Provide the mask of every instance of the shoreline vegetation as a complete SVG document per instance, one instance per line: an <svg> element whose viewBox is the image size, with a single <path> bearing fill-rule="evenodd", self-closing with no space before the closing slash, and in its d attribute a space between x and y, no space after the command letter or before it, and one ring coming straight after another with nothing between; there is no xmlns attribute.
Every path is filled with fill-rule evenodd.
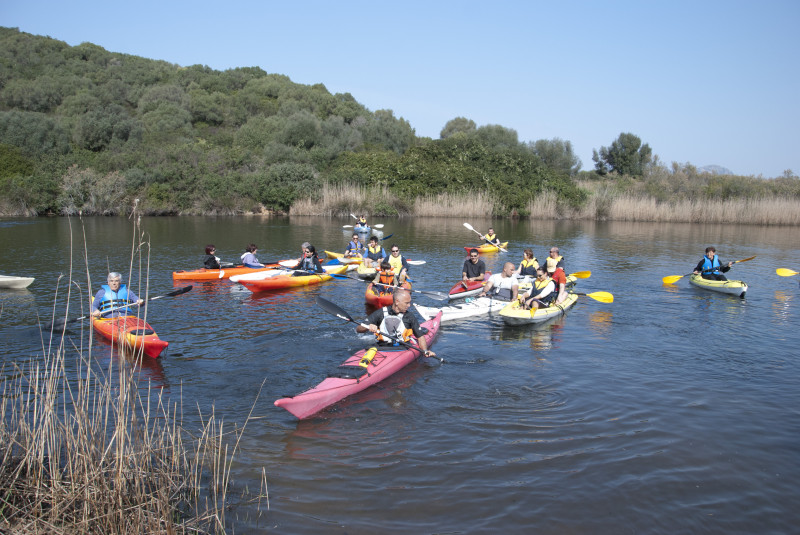
<svg viewBox="0 0 800 535"><path fill-rule="evenodd" d="M779 177L739 176L718 165L700 169L688 163L663 164L650 146L632 133L622 133L608 146L593 149L594 170L585 171L570 142L559 138L522 141L515 130L496 124L478 125L466 117L455 117L444 124L438 139L418 136L410 123L389 109L369 110L348 93L331 94L323 84L305 85L254 66L217 71L203 65L186 66L109 51L87 42L73 47L59 40L0 27L0 128L0 217L26 217L42 215L127 215L135 203L140 215L235 215L239 214L343 216L355 212L382 217L461 217L465 212L500 218L516 218L800 225L800 178L789 169Z"/></svg>
<svg viewBox="0 0 800 535"><path fill-rule="evenodd" d="M224 533L231 519L225 515L240 497L231 497L231 466L247 422L228 431L215 414L198 413L196 423L190 429L184 421L184 410L179 392L177 402L141 380L143 350L133 351L116 342L112 358L98 355L111 352L111 347L93 347L93 329L88 321L67 328L42 327L42 353L22 363L5 364L1 370L2 394L0 408L0 532L81 534L134 533ZM269 507L265 473L262 473L261 489L254 500ZM137 255L149 247L141 235ZM69 303L73 280L70 272L66 299ZM54 308L54 325L60 324ZM97 364L108 359L108 365Z"/></svg>

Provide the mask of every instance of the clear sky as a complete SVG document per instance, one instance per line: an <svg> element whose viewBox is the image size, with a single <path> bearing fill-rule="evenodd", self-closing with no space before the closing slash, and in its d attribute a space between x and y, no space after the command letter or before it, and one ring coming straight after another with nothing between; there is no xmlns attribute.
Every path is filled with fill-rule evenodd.
<svg viewBox="0 0 800 535"><path fill-rule="evenodd" d="M304 84L322 83L333 93L348 92L370 110L389 109L409 122L418 135L436 138L447 121L461 115L480 125L497 124L516 130L521 141L558 138L571 141L586 170L593 167L592 150L609 145L621 132L631 132L650 145L661 161L723 166L738 174L777 177L789 168L800 175L800 0L650 1L396 1L180 1L0 0L0 25L77 44L88 41L108 50L163 60L183 66L202 64L218 70L254 65Z"/></svg>

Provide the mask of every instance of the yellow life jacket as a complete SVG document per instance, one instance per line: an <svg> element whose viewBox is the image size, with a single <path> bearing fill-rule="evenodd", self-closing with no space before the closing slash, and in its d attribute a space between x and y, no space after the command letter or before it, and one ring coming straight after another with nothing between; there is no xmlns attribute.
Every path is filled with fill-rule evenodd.
<svg viewBox="0 0 800 535"><path fill-rule="evenodd" d="M530 260L524 258L521 262L521 270L520 274L522 275L535 277L536 273L536 269L540 266L537 260L535 257Z"/></svg>
<svg viewBox="0 0 800 535"><path fill-rule="evenodd" d="M382 251L382 247L379 243L377 246L373 248L371 245L369 246L368 247L369 252L375 254L379 253Z"/></svg>
<svg viewBox="0 0 800 535"><path fill-rule="evenodd" d="M402 259L402 255L395 256L391 254L388 258L388 260L393 269L394 274L399 274L403 268Z"/></svg>
<svg viewBox="0 0 800 535"><path fill-rule="evenodd" d="M555 271L558 263L564 258L560 254L557 258L553 258L549 256L547 257L546 261L547 269L548 273L551 273Z"/></svg>
<svg viewBox="0 0 800 535"><path fill-rule="evenodd" d="M497 240L496 234L491 234L491 235L487 233L484 237L484 239L490 242L493 242Z"/></svg>

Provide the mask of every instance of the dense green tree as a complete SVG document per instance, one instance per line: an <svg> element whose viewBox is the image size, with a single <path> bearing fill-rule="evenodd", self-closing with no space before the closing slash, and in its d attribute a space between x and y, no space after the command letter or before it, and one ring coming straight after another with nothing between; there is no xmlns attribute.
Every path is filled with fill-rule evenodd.
<svg viewBox="0 0 800 535"><path fill-rule="evenodd" d="M519 146L518 134L515 130L498 125L485 125L478 128L475 132L475 137L483 144L491 147L500 148L514 148Z"/></svg>
<svg viewBox="0 0 800 535"><path fill-rule="evenodd" d="M574 178L581 169L582 163L579 157L574 153L571 142L562 140L558 137L551 140L547 140L543 139L528 143L530 150L539 157L544 164L550 168L564 173Z"/></svg>
<svg viewBox="0 0 800 535"><path fill-rule="evenodd" d="M378 110L357 127L361 133L366 144L392 151L401 154L414 144L416 139L415 132L408 122L401 118L395 118L392 110Z"/></svg>
<svg viewBox="0 0 800 535"><path fill-rule="evenodd" d="M621 133L617 139L613 141L610 147L601 147L599 152L593 149L593 159L596 171L603 176L611 171L622 175L626 174L632 176L643 176L647 165L652 161L652 150L647 143L643 145L640 138L631 133Z"/></svg>
<svg viewBox="0 0 800 535"><path fill-rule="evenodd" d="M476 124L473 120L462 117L457 117L447 122L440 133L440 138L445 139L457 133L463 133L467 134L475 132L477 128Z"/></svg>
<svg viewBox="0 0 800 535"><path fill-rule="evenodd" d="M23 152L32 156L43 153L53 152L63 154L70 151L69 137L59 120L40 113L15 111L9 111L0 113L0 142L19 147Z"/></svg>

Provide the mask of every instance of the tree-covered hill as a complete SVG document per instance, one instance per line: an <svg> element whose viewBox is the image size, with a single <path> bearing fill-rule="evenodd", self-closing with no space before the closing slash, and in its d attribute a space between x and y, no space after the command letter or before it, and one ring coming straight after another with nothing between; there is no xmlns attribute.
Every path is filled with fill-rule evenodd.
<svg viewBox="0 0 800 535"><path fill-rule="evenodd" d="M499 213L523 212L534 194L545 189L557 192L566 203L580 203L584 195L571 178L581 166L568 142L543 140L528 144L519 142L515 131L496 125L479 127L460 117L447 124L440 140L418 138L410 124L389 110L369 111L348 93L331 94L322 84L308 85L293 83L288 77L251 66L219 71L200 65L184 67L161 61L111 52L88 42L74 47L50 37L30 35L13 28L0 28L0 215L55 213L113 214L126 212L136 198L144 213L234 213L263 210L286 211L297 198L313 196L324 181L384 185L405 201L422 194L493 190Z"/></svg>

